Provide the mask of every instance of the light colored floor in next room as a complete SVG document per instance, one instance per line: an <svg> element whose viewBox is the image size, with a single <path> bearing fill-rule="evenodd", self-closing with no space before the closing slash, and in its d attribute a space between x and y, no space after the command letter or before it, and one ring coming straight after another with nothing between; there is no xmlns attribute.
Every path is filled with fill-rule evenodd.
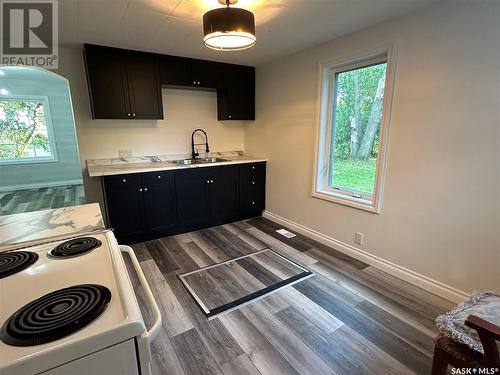
<svg viewBox="0 0 500 375"><path fill-rule="evenodd" d="M16 191L0 192L0 215L5 215L28 212L40 210L57 208L76 205L85 203L85 195L83 185L70 185L66 186L61 186L21 190Z"/></svg>
<svg viewBox="0 0 500 375"><path fill-rule="evenodd" d="M452 303L398 279L303 236L287 239L276 233L277 225L263 218L250 220L137 244L133 246L162 311L163 321L162 331L152 344L154 374L261 374L265 375L292 374L430 374L434 329L434 317L452 307ZM316 275L292 286L288 286L262 299L208 321L176 275L268 247L309 268ZM240 270L248 280L274 277L271 270L257 272L250 263ZM151 317L142 291L136 278L133 282L146 320L150 323Z"/></svg>

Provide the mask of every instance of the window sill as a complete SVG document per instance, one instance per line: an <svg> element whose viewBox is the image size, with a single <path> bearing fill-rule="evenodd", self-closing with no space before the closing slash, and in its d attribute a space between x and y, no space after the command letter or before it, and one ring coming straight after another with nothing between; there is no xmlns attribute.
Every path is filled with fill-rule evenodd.
<svg viewBox="0 0 500 375"><path fill-rule="evenodd" d="M30 164L47 163L58 162L58 158L54 157L50 157L46 158L39 157L41 158L35 158L13 159L8 159L0 160L0 166L3 165L15 165Z"/></svg>
<svg viewBox="0 0 500 375"><path fill-rule="evenodd" d="M369 201L365 199L347 196L343 194L339 194L334 192L328 191L313 191L312 196L316 198L340 204L362 210L373 213L380 214L380 207L375 202Z"/></svg>

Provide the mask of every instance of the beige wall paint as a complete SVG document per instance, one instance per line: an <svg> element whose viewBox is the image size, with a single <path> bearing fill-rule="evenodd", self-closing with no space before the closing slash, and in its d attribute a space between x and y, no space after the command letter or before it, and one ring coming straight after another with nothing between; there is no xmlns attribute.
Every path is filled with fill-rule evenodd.
<svg viewBox="0 0 500 375"><path fill-rule="evenodd" d="M194 129L202 127L208 134L211 151L244 150L244 122L235 121L221 122L217 121L216 104L216 91L203 91L162 89L165 119L160 121L132 120L92 120L83 59L81 50L76 48L62 48L58 73L69 79L73 101L80 154L83 169L87 159L118 157L118 150L130 149L133 156L182 154L191 152L191 134ZM99 178L90 178L84 169L84 183L88 202L103 202Z"/></svg>
<svg viewBox="0 0 500 375"><path fill-rule="evenodd" d="M269 158L267 182L267 210L353 246L354 231L364 232L365 240L362 249L376 256L453 287L469 292L475 289L500 288L500 128L499 123L500 25L500 1L474 1L456 0L440 2L396 20L363 30L257 68L257 119L245 130L245 145L247 152ZM319 60L352 56L393 42L398 50L397 73L393 102L387 166L381 215L374 214L311 197L317 114Z"/></svg>

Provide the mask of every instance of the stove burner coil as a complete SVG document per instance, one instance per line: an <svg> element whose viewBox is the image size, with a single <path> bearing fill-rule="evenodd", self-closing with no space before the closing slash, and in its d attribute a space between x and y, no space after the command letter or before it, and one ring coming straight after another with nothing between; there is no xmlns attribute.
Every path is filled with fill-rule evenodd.
<svg viewBox="0 0 500 375"><path fill-rule="evenodd" d="M66 258L71 257L78 256L91 251L101 246L102 242L96 238L90 237L81 237L66 241L58 245L47 254L52 258Z"/></svg>
<svg viewBox="0 0 500 375"><path fill-rule="evenodd" d="M26 268L35 263L38 258L38 254L28 251L16 251L14 252L10 252L0 253L0 279L9 276L18 272Z"/></svg>
<svg viewBox="0 0 500 375"><path fill-rule="evenodd" d="M7 344L14 346L28 346L37 345L53 341L69 335L81 329L86 326L102 314L107 307L111 299L111 292L104 286L93 284L82 284L58 290L45 295L20 308L4 323L0 330L0 340Z"/></svg>

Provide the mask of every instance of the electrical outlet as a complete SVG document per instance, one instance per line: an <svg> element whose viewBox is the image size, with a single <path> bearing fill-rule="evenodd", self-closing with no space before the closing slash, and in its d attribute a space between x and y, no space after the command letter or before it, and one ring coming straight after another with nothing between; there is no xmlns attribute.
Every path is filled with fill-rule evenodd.
<svg viewBox="0 0 500 375"><path fill-rule="evenodd" d="M361 245L363 244L363 242L364 234L360 232L355 232L354 239L354 243Z"/></svg>

